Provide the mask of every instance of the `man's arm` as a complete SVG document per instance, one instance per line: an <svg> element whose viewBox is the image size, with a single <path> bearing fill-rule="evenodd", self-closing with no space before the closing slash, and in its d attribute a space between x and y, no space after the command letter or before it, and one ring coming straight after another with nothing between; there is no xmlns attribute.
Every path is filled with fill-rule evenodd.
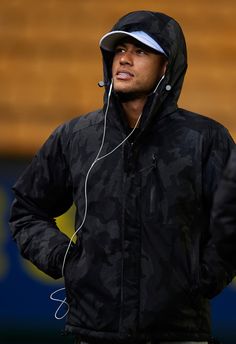
<svg viewBox="0 0 236 344"><path fill-rule="evenodd" d="M10 224L12 235L18 246L23 257L29 260L40 269L52 277L57 278L61 277L61 271L62 263L65 251L69 242L69 238L59 230L54 219L68 210L72 204L72 189L70 181L70 176L62 149L61 136L62 128L58 128L49 138L34 158L31 163L16 183L13 188L15 195L15 199L12 205L11 211Z"/></svg>
<svg viewBox="0 0 236 344"><path fill-rule="evenodd" d="M214 239L217 250L219 253L220 257L224 260L226 265L236 270L236 147L232 152L232 153L226 167L218 188L215 195L212 212L212 225L211 230L214 235Z"/></svg>
<svg viewBox="0 0 236 344"><path fill-rule="evenodd" d="M216 233L212 225L212 221L211 217L213 197L222 176L226 164L229 158L231 152L234 146L234 142L226 129L220 126L213 134L211 139L208 142L208 148L203 171L204 187L204 191L206 203L205 205L210 216L209 223L209 231L205 235L205 242L203 246L201 260L200 283L200 287L204 296L211 298L221 292L225 286L227 286L231 281L235 273L234 269L225 262L220 255L215 244Z"/></svg>

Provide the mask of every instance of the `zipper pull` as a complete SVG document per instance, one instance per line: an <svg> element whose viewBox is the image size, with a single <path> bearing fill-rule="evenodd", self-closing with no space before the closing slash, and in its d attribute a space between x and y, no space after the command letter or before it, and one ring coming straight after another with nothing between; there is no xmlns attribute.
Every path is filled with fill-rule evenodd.
<svg viewBox="0 0 236 344"><path fill-rule="evenodd" d="M158 158L157 153L153 153L152 158L152 166L156 169L157 168Z"/></svg>

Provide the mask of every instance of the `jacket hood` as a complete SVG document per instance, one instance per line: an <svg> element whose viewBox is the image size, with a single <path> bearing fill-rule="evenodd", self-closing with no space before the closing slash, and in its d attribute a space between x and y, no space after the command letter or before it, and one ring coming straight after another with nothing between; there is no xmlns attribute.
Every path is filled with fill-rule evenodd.
<svg viewBox="0 0 236 344"><path fill-rule="evenodd" d="M137 31L143 31L153 38L163 49L167 56L168 62L168 66L165 74L165 78L158 89L158 99L156 94L152 100L152 107L160 113L160 108L162 108L161 112L169 112L168 113L177 107L177 103L181 90L187 66L187 56L186 45L184 35L180 26L174 19L162 13L149 11L136 11L127 14L120 19L113 27L110 32L119 30L128 32ZM113 57L113 53L101 48L103 57L104 79L106 87L106 91L105 100L112 76L111 72Z"/></svg>

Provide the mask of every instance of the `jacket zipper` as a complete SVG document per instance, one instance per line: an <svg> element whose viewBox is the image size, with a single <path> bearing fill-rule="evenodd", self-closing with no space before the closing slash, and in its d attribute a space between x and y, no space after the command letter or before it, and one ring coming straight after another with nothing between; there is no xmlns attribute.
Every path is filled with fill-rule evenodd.
<svg viewBox="0 0 236 344"><path fill-rule="evenodd" d="M155 198L156 192L156 187L154 182L151 186L150 195L150 210L149 208L150 214L154 214L156 207L156 196ZM154 171L157 170L158 158L156 153L153 153L152 158L152 168Z"/></svg>
<svg viewBox="0 0 236 344"><path fill-rule="evenodd" d="M123 189L122 208L122 219L121 238L121 250L122 254L121 277L121 282L120 286L121 290L120 299L120 313L119 328L119 332L121 332L122 325L123 319L123 314L124 294L124 240L125 220L125 197L126 199L125 192L125 188L127 177L125 172L124 170L123 177ZM122 153L123 155L123 162L125 158L124 155L124 145L123 147Z"/></svg>

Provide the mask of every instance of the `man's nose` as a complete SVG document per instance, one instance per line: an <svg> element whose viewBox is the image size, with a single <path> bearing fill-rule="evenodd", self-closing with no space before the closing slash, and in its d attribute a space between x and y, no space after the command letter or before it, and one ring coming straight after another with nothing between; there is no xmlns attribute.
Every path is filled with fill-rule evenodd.
<svg viewBox="0 0 236 344"><path fill-rule="evenodd" d="M130 52L125 52L120 58L120 64L122 65L127 64L132 65L133 63L132 53Z"/></svg>

